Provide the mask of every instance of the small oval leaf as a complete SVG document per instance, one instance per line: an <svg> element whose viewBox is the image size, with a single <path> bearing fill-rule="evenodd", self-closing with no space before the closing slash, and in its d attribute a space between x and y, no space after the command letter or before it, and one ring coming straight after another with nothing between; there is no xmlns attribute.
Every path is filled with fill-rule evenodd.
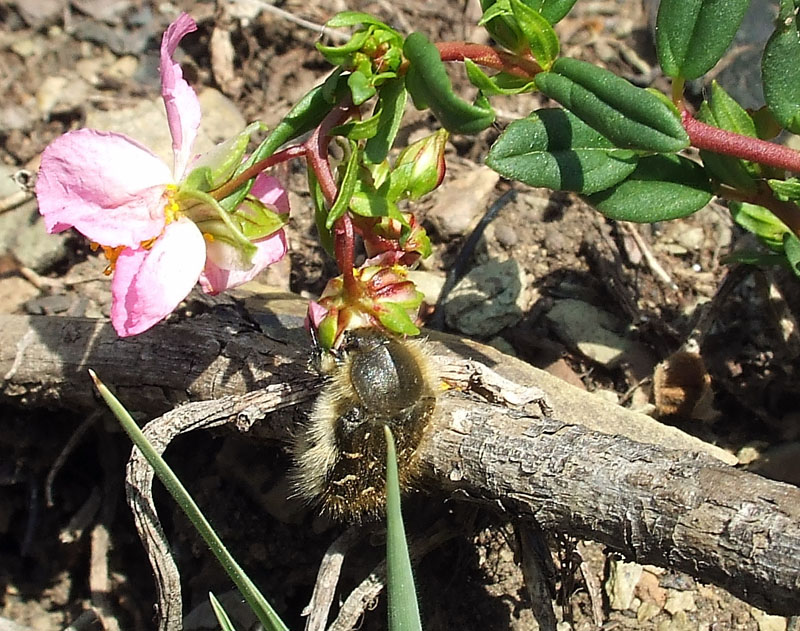
<svg viewBox="0 0 800 631"><path fill-rule="evenodd" d="M711 100L702 104L697 117L701 122L723 129L756 138L756 130L755 125L747 112L715 82L713 82ZM700 153L703 163L713 177L728 185L738 189L753 192L757 187L757 183L753 176L759 177L761 168L757 164L701 149Z"/></svg>
<svg viewBox="0 0 800 631"><path fill-rule="evenodd" d="M403 47L403 53L410 63L405 77L406 87L417 109L430 108L444 128L454 133L467 134L475 134L490 126L494 120L494 112L485 99L476 101L476 104L470 104L460 98L453 92L452 85L440 56L438 49L421 33L416 32L408 36Z"/></svg>
<svg viewBox="0 0 800 631"><path fill-rule="evenodd" d="M543 109L532 113L529 117L511 123L493 146L486 159L486 164L505 177L523 182L531 186L579 192L589 194L604 190L623 180L635 170L637 159L633 153L616 149L609 141L570 112L560 109Z"/></svg>
<svg viewBox="0 0 800 631"><path fill-rule="evenodd" d="M541 8L534 6L548 21L551 24L555 24L567 15L577 0L539 0Z"/></svg>
<svg viewBox="0 0 800 631"><path fill-rule="evenodd" d="M282 144L316 127L333 107L333 103L327 99L324 93L324 85L318 85L305 94L253 153L237 170L237 174L243 171L254 163L272 155Z"/></svg>
<svg viewBox="0 0 800 631"><path fill-rule="evenodd" d="M783 244L785 235L790 233L789 228L776 216L766 208L751 203L732 201L729 205L732 218L738 225L757 236L766 246L775 251L779 252L783 251Z"/></svg>
<svg viewBox="0 0 800 631"><path fill-rule="evenodd" d="M690 145L688 136L682 125L678 114L666 103L653 93L638 87L610 72L583 61L567 58L560 58L552 65L552 71L538 74L535 79L536 85L543 93L557 101L619 147L669 153L678 151Z"/></svg>
<svg viewBox="0 0 800 631"><path fill-rule="evenodd" d="M794 12L777 22L775 31L766 44L762 60L762 70L763 90L766 103L777 121L784 127L794 133L800 133L800 62L800 32L796 13Z"/></svg>
<svg viewBox="0 0 800 631"><path fill-rule="evenodd" d="M367 141L364 150L364 157L367 162L374 164L378 164L385 160L398 132L407 100L407 94L402 78L387 80L378 90L379 95L377 108L380 112L376 134Z"/></svg>
<svg viewBox="0 0 800 631"><path fill-rule="evenodd" d="M517 23L527 41L533 56L541 68L545 70L549 69L559 52L559 40L550 23L538 12L519 0L510 0L510 6Z"/></svg>
<svg viewBox="0 0 800 631"><path fill-rule="evenodd" d="M644 223L674 219L690 215L706 205L712 198L709 182L702 167L688 159L673 155L659 155L642 158L634 171L628 179L609 189L587 197L587 201L604 215L612 219Z"/></svg>
<svg viewBox="0 0 800 631"><path fill-rule="evenodd" d="M662 0L659 7L656 25L656 45L659 61L665 73L672 77L680 77L690 80L700 77L713 67L731 44L751 0Z"/></svg>

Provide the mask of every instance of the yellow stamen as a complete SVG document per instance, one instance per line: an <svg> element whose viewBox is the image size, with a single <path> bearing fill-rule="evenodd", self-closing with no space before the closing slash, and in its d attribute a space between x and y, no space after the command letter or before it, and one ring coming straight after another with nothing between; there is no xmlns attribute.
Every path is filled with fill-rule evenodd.
<svg viewBox="0 0 800 631"><path fill-rule="evenodd" d="M165 214L165 222L168 224L178 219L180 215L180 209L174 195L177 193L177 186L173 184L168 184L165 188L165 195L167 199L164 210Z"/></svg>
<svg viewBox="0 0 800 631"><path fill-rule="evenodd" d="M213 235L209 233L204 233L206 232L202 233L205 240L210 243L215 241L215 239Z"/></svg>
<svg viewBox="0 0 800 631"><path fill-rule="evenodd" d="M102 248L104 256L106 257L109 262L103 273L104 275L108 276L114 271L117 259L121 253L127 247L123 246L120 246L113 248L106 246L98 246Z"/></svg>
<svg viewBox="0 0 800 631"><path fill-rule="evenodd" d="M174 199L178 190L177 186L173 184L168 184L165 188L165 194L166 200L164 210L166 225L176 220L182 215L178 202ZM122 251L126 249L126 246L111 247L102 245L95 242L90 242L90 247L93 252L101 249L109 263L102 274L109 276L114 272L117 260ZM141 242L139 247L149 250L161 235ZM205 234L206 240L213 241L213 236L209 234Z"/></svg>

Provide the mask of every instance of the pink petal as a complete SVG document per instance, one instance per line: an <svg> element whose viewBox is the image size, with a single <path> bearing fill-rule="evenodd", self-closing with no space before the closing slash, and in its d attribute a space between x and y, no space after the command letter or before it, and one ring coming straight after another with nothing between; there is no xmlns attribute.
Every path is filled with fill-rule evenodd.
<svg viewBox="0 0 800 631"><path fill-rule="evenodd" d="M39 208L49 232L59 232L73 226L90 239L103 245L137 247L139 243L157 236L164 227L164 188L172 179L169 167L142 145L122 134L86 129L82 129L65 134L53 141L43 152L36 187Z"/></svg>
<svg viewBox="0 0 800 631"><path fill-rule="evenodd" d="M205 240L195 224L186 219L179 219L166 227L162 235L156 240L151 249L126 249L117 260L112 283L113 303L111 313L112 324L119 335L123 337L138 334L150 328L171 313L188 294L197 281L205 261Z"/></svg>
<svg viewBox="0 0 800 631"><path fill-rule="evenodd" d="M277 178L260 173L256 178L251 189L250 194L259 199L265 204L273 208L279 213L288 213L290 210L287 192Z"/></svg>
<svg viewBox="0 0 800 631"><path fill-rule="evenodd" d="M311 300L309 303L306 319L306 328L310 324L314 329L318 329L320 324L328 313L328 309L327 309L315 301Z"/></svg>
<svg viewBox="0 0 800 631"><path fill-rule="evenodd" d="M188 14L182 13L168 28L162 37L160 66L162 93L173 143L174 161L173 173L177 180L182 179L191 155L191 149L200 123L201 113L199 101L194 91L183 78L182 69L172 58L182 38L197 29L196 23Z"/></svg>
<svg viewBox="0 0 800 631"><path fill-rule="evenodd" d="M283 229L260 241L255 241L254 245L258 248L252 259L252 266L246 270L237 269L236 262L241 258L233 245L228 244L221 241L215 241L207 244L207 257L204 269L199 281L204 293L216 294L242 284L251 280L267 267L281 259L287 251L287 244Z"/></svg>

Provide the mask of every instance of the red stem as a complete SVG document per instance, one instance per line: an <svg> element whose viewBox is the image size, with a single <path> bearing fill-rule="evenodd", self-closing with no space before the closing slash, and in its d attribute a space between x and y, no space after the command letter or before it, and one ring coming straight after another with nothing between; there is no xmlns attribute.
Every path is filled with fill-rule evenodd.
<svg viewBox="0 0 800 631"><path fill-rule="evenodd" d="M294 145L276 153L254 164L236 177L210 193L215 199L219 200L223 199L235 191L250 179L256 176L261 172L279 163L287 161L294 158L306 155L308 149L303 145Z"/></svg>
<svg viewBox="0 0 800 631"><path fill-rule="evenodd" d="M530 79L542 70L532 57L522 57L495 50L489 46L466 42L442 42L436 44L441 56L442 61L462 61L467 58L480 65L498 70L526 79Z"/></svg>
<svg viewBox="0 0 800 631"><path fill-rule="evenodd" d="M682 123L688 134L691 144L696 148L755 162L780 169L800 173L800 153L782 145L720 129L700 122L685 109L681 111ZM767 208L771 211L796 234L800 237L800 213L796 204L781 201L776 198L770 189L761 190L754 194L748 194L726 187L718 194L728 199L751 203Z"/></svg>
<svg viewBox="0 0 800 631"><path fill-rule="evenodd" d="M778 144L720 129L701 122L694 118L685 108L681 114L683 125L689 136L691 144L698 148L790 171L800 173L800 153L789 148Z"/></svg>
<svg viewBox="0 0 800 631"><path fill-rule="evenodd" d="M317 178L326 201L331 205L335 202L338 192L337 185L329 164L327 147L330 141L329 132L335 127L340 124L352 114L353 104L347 99L330 111L304 144L307 151L307 158Z"/></svg>
<svg viewBox="0 0 800 631"><path fill-rule="evenodd" d="M338 192L336 181L329 164L327 147L330 141L329 131L353 114L354 105L347 99L331 110L304 144L308 161L316 176L323 194L328 204L332 206L337 198ZM334 224L334 252L337 264L343 276L345 291L351 296L356 297L358 286L354 276L354 262L355 240L353 226L349 215L346 211Z"/></svg>
<svg viewBox="0 0 800 631"><path fill-rule="evenodd" d="M354 300L358 295L358 285L353 274L354 266L354 250L355 238L352 221L349 213L345 212L334 224L334 251L338 266L343 275L345 294Z"/></svg>

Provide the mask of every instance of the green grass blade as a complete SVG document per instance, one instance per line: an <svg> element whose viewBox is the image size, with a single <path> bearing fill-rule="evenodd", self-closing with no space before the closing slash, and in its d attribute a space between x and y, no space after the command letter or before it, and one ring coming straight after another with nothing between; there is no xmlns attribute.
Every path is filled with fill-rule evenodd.
<svg viewBox="0 0 800 631"><path fill-rule="evenodd" d="M89 372L100 394L133 442L142 453L170 494L187 516L246 600L260 621L268 631L288 631L288 627L282 621L244 571L233 558L185 488L166 462L155 450L125 408L99 379L91 368Z"/></svg>
<svg viewBox="0 0 800 631"><path fill-rule="evenodd" d="M219 601L217 599L212 592L209 592L209 597L212 609L216 617L222 631L235 631L235 629L232 622Z"/></svg>
<svg viewBox="0 0 800 631"><path fill-rule="evenodd" d="M388 606L388 631L418 631L422 629L414 581L401 511L396 452L393 436L389 428L384 426L387 445L386 505L387 519L387 584Z"/></svg>

